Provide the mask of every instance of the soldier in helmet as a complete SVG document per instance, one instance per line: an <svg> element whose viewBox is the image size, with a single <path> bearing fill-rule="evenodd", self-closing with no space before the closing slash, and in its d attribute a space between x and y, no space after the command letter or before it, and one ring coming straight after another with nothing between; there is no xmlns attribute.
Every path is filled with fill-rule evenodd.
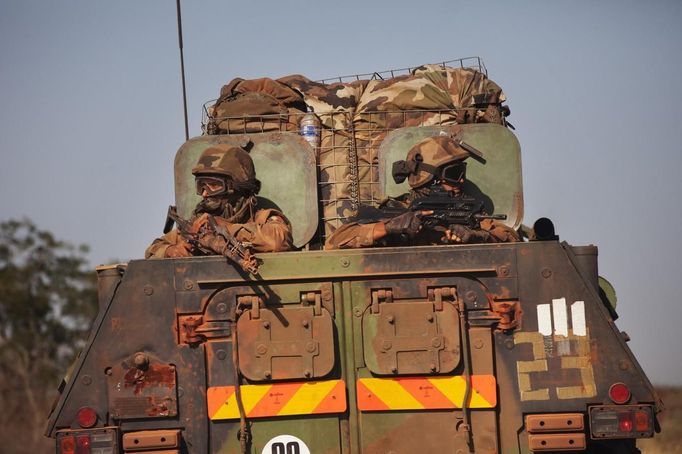
<svg viewBox="0 0 682 454"><path fill-rule="evenodd" d="M462 243L487 243L521 241L518 233L504 224L488 219L482 220L478 229L458 224L446 228L423 228L421 217L432 213L408 211L392 218L369 223L353 222L343 225L328 238L325 245L326 249L356 248L387 245L420 245ZM461 194L466 177L466 160L469 156L469 152L457 145L454 140L446 136L436 136L425 139L411 148L405 161L400 161L394 164L394 178L397 174L407 178L412 191L395 199L389 199L381 205L386 207L407 208L415 198L428 195L433 185L437 185L454 197Z"/></svg>
<svg viewBox="0 0 682 454"><path fill-rule="evenodd" d="M256 209L256 195L260 188L260 181L256 179L254 164L248 152L241 148L224 144L219 144L204 151L192 172L195 176L197 194L201 195L202 199L196 206L191 219L193 233L200 232L208 223L209 214L240 242L249 243L255 252L278 252L292 249L291 225L284 215L275 209ZM145 258L183 257L202 254L175 229L154 240L145 252ZM202 249L220 254L225 244L221 239L209 233L203 233L199 240Z"/></svg>

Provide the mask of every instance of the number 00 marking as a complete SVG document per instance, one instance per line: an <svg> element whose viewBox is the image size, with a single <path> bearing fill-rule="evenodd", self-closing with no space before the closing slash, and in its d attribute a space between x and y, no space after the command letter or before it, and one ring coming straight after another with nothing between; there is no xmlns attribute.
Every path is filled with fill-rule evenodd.
<svg viewBox="0 0 682 454"><path fill-rule="evenodd" d="M300 447L299 443L295 441L292 441L285 444L281 442L273 443L271 451L272 454L300 454Z"/></svg>
<svg viewBox="0 0 682 454"><path fill-rule="evenodd" d="M291 435L278 435L267 442L260 454L310 454L310 450L304 442L296 437Z"/></svg>

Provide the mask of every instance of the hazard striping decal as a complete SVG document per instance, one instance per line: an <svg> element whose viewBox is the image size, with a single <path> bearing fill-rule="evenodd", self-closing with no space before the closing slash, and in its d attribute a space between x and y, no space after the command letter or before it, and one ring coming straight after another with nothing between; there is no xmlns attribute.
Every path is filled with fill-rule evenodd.
<svg viewBox="0 0 682 454"><path fill-rule="evenodd" d="M330 381L285 383L254 385L244 385L240 386L241 397L246 417L251 418L308 414L340 413L346 411L346 395L345 382L341 380L328 380ZM234 385L221 387L208 387L207 392L207 403L208 415L211 420L240 419L240 413L237 404Z"/></svg>
<svg viewBox="0 0 682 454"><path fill-rule="evenodd" d="M461 408L466 390L466 382L464 377L460 376L452 377L436 377L424 378L420 377L402 378L362 378L357 380L357 400L358 408L362 411L417 410ZM496 378L492 375L473 375L471 379L471 395L469 401L468 408L494 408L496 404Z"/></svg>

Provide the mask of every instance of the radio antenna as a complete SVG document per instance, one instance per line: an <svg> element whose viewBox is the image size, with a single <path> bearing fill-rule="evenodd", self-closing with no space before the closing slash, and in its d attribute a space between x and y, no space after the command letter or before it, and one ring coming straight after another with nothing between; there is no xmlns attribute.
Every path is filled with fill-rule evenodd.
<svg viewBox="0 0 682 454"><path fill-rule="evenodd" d="M183 101L184 115L185 137L186 142L189 139L188 122L187 103L186 94L185 71L184 66L183 43L183 39L181 17L181 11L180 0L176 0L177 10L178 31L179 43L180 57L181 69L182 87Z"/></svg>

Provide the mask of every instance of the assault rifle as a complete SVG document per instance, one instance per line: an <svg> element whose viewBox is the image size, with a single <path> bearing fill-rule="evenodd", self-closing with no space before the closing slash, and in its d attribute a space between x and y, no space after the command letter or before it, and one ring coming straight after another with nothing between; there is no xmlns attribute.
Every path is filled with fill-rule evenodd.
<svg viewBox="0 0 682 454"><path fill-rule="evenodd" d="M258 271L258 263L256 258L249 249L251 243L241 243L221 225L216 222L214 216L208 215L208 224L202 228L200 232L194 232L192 223L180 217L178 214L175 206L169 206L166 223L164 229L164 233L170 231L174 222L177 226L179 234L197 250L207 255L215 254L217 252L226 257L238 265L244 270L255 275ZM220 239L220 247L210 248L204 246L200 243L201 238L211 234Z"/></svg>
<svg viewBox="0 0 682 454"><path fill-rule="evenodd" d="M373 222L389 219L410 211L431 213L421 215L422 224L427 227L442 226L448 228L452 225L464 225L475 230L480 227L480 222L485 219L500 220L506 220L508 215L500 214L489 215L485 213L483 201L463 194L454 195L444 189L439 185L433 185L428 195L415 198L407 208L389 206L377 208L362 205L359 209L356 218L360 223Z"/></svg>

